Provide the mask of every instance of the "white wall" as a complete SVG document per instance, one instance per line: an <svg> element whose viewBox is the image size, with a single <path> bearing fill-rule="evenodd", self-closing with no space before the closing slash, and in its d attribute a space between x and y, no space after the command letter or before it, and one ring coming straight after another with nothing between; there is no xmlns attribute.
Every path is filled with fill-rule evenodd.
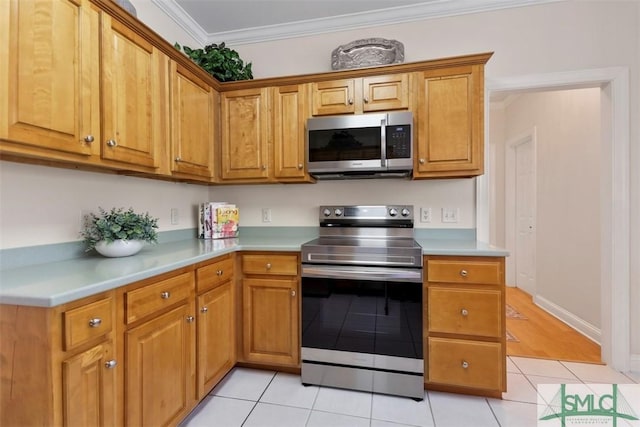
<svg viewBox="0 0 640 427"><path fill-rule="evenodd" d="M504 143L519 137L535 126L537 138L536 203L536 298L551 302L596 328L600 327L600 150L600 88L592 88L523 94L507 105L502 116L502 124L497 120L491 122L495 127L504 129L501 140L492 140L503 153L506 149ZM505 222L495 224L504 231ZM504 187L499 186L496 193L504 192ZM508 262L514 262L516 257L509 257ZM498 209L504 212L504 202Z"/></svg>

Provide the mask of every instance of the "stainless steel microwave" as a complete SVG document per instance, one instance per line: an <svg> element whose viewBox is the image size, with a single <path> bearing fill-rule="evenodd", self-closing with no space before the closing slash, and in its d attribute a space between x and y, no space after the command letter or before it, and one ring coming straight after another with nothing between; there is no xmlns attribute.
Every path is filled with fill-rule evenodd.
<svg viewBox="0 0 640 427"><path fill-rule="evenodd" d="M309 173L319 179L377 178L378 177L407 177L411 175L413 160L412 112L399 112L377 113L357 115L331 116L309 118L307 122L306 139L306 160Z"/></svg>

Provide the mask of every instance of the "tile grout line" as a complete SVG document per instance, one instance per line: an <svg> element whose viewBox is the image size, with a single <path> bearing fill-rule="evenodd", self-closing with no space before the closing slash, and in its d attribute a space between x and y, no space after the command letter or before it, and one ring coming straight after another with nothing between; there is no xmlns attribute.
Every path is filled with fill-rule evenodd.
<svg viewBox="0 0 640 427"><path fill-rule="evenodd" d="M253 406L241 424L241 427L244 426L250 416L253 412L257 406L257 405L264 394L275 378L277 374L275 371L271 379L258 398L255 402Z"/></svg>

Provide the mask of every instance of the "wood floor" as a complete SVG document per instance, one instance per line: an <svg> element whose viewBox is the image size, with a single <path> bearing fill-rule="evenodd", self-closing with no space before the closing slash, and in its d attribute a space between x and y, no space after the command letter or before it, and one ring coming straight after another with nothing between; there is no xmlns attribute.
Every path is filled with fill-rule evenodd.
<svg viewBox="0 0 640 427"><path fill-rule="evenodd" d="M520 356L558 360L597 363L601 363L601 351L600 346L533 304L531 296L518 288L506 287L506 302L527 318L526 320L509 318L506 319L507 330L519 340L519 342L507 341L507 354L511 356Z"/></svg>

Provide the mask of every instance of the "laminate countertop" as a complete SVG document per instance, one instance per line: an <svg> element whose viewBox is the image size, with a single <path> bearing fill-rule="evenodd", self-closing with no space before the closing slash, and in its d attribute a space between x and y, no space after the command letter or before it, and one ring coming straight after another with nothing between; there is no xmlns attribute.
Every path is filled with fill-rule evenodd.
<svg viewBox="0 0 640 427"><path fill-rule="evenodd" d="M244 233L241 229L240 237L231 239L209 240L191 238L145 246L137 255L121 258L106 258L96 254L87 255L70 259L19 266L0 270L0 303L44 307L52 307L112 289L226 254L238 251L300 251L301 245L318 236L313 231L307 232L284 233L280 232L276 235L263 232L259 233ZM416 241L422 246L424 255L481 256L508 256L508 251L468 238L436 238L422 237L417 232Z"/></svg>

